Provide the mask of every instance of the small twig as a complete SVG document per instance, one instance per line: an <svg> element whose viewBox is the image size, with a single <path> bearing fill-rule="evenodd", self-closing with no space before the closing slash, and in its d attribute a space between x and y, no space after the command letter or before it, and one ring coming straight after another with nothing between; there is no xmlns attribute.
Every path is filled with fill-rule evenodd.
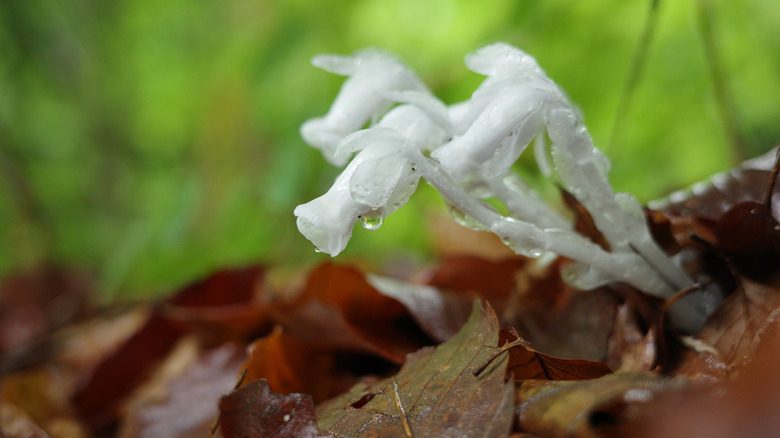
<svg viewBox="0 0 780 438"><path fill-rule="evenodd" d="M402 404L398 390L397 380L393 379L392 384L394 401L397 407L401 413L401 420L405 435L408 438L415 438L405 410Z"/></svg>
<svg viewBox="0 0 780 438"><path fill-rule="evenodd" d="M650 0L650 7L642 30L633 55L627 79L619 99L615 117L607 148L607 150L611 152L615 151L615 147L620 139L621 130L623 123L630 108L631 102L637 88L640 82L648 54L649 48L654 36L658 21L660 0Z"/></svg>
<svg viewBox="0 0 780 438"><path fill-rule="evenodd" d="M212 424L210 429L209 436L210 438L214 437L219 427L221 418L221 410L217 417ZM233 391L237 390L241 386L245 379L247 374L248 368L243 368L239 377L232 390Z"/></svg>
<svg viewBox="0 0 780 438"><path fill-rule="evenodd" d="M521 346L525 347L527 344L525 340L521 338L512 341L504 344L495 352L488 358L486 362L473 372L473 376L477 377L491 364L500 356L504 353L516 347Z"/></svg>
<svg viewBox="0 0 780 438"><path fill-rule="evenodd" d="M662 306L663 313L666 313L670 307L681 299L688 295L701 289L705 285L702 283L697 283L692 284L676 293L672 296L665 300Z"/></svg>
<svg viewBox="0 0 780 438"><path fill-rule="evenodd" d="M738 117L733 98L727 84L723 66L715 39L715 33L711 0L698 0L698 24L705 56L713 83L713 89L721 120L727 137L731 146L732 159L735 165L747 158L747 145L744 136L739 127Z"/></svg>

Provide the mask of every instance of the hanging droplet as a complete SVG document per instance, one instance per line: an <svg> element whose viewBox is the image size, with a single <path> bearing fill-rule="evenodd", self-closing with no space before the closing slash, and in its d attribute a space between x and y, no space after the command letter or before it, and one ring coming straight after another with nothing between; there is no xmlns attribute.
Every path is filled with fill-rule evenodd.
<svg viewBox="0 0 780 438"><path fill-rule="evenodd" d="M365 214L360 217L360 222L363 228L367 230L373 231L379 229L383 222L383 216L380 214Z"/></svg>
<svg viewBox="0 0 780 438"><path fill-rule="evenodd" d="M322 253L322 252L319 248L315 247L314 250L315 253Z"/></svg>

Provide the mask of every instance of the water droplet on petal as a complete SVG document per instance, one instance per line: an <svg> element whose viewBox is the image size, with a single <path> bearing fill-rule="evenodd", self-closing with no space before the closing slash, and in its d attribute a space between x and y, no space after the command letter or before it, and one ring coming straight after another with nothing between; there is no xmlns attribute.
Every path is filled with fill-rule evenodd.
<svg viewBox="0 0 780 438"><path fill-rule="evenodd" d="M314 250L315 253L322 253L322 251L320 249L315 247Z"/></svg>
<svg viewBox="0 0 780 438"><path fill-rule="evenodd" d="M383 216L380 214L367 214L360 217L360 222L363 228L367 230L373 231L379 229L383 222Z"/></svg>

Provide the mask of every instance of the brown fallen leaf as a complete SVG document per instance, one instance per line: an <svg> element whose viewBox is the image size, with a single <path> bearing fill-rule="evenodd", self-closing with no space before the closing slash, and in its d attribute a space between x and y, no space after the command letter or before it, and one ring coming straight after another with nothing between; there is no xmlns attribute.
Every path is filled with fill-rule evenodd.
<svg viewBox="0 0 780 438"><path fill-rule="evenodd" d="M528 265L529 259L518 256L514 256L493 260L470 255L448 256L435 268L421 274L419 278L422 282L434 287L468 297L470 302L472 298L477 297L487 300L496 310L501 315L511 295L515 291L518 271Z"/></svg>
<svg viewBox="0 0 780 438"><path fill-rule="evenodd" d="M272 310L274 320L285 328L286 332L303 341L318 345L322 348L336 349L373 354L397 363L403 362L405 355L433 342L419 328L401 303L380 293L368 283L364 274L352 267L341 266L326 262L315 268L309 275L303 291L290 302L276 304Z"/></svg>
<svg viewBox="0 0 780 438"><path fill-rule="evenodd" d="M317 415L319 429L337 436L358 436L368 437L391 436L442 436L446 437L467 436L506 437L511 427L514 383L504 381L507 359L497 361L477 378L473 373L495 351L498 340L498 322L495 313L488 305L476 303L467 323L458 334L439 346L426 348L410 355L398 375L371 384L359 383L347 393L318 406Z"/></svg>
<svg viewBox="0 0 780 438"><path fill-rule="evenodd" d="M245 385L261 379L265 380L272 391L279 393L292 393L297 392L310 394L316 402L330 398L347 390L362 378L374 375L384 375L396 369L395 365L376 355L351 352L320 345L310 341L300 339L288 333L278 325L271 334L255 341L249 348L250 354L245 364L246 373L244 381Z"/></svg>
<svg viewBox="0 0 780 438"><path fill-rule="evenodd" d="M517 381L532 379L557 380L580 380L597 378L613 372L606 364L601 362L573 359L565 359L538 352L525 340L519 336L514 329L505 329L500 332L501 347L499 351L508 351L509 357L507 371ZM476 371L480 374L482 367ZM488 361L483 366L489 365Z"/></svg>
<svg viewBox="0 0 780 438"><path fill-rule="evenodd" d="M727 381L712 381L687 390L663 394L643 408L632 413L629 426L625 431L627 436L682 438L697 436L712 438L727 438L739 436L754 437L780 437L780 419L776 413L780 397L780 378L776 370L780 362L780 338L775 330L763 337L757 348L752 361L744 367L734 379Z"/></svg>
<svg viewBox="0 0 780 438"><path fill-rule="evenodd" d="M262 266L255 265L242 268L225 269L185 287L166 300L157 310L168 319L174 320L197 332L202 339L209 340L215 344L229 340L237 341L249 339L270 330L272 325L269 316L269 308L268 297L264 295L266 269Z"/></svg>
<svg viewBox="0 0 780 438"><path fill-rule="evenodd" d="M225 269L184 287L151 311L146 321L139 330L120 344L97 365L83 380L72 397L75 408L93 430L112 426L117 420L119 405L136 387L144 381L184 335L195 332L208 342L216 344L249 334L267 324L267 313L264 307L256 312L254 299L258 293L264 277L263 267L254 266L245 268ZM221 308L235 309L237 305L250 310L247 314L242 311L220 313ZM235 319L236 314L242 318Z"/></svg>
<svg viewBox="0 0 780 438"><path fill-rule="evenodd" d="M279 394L271 391L264 379L238 389L223 397L219 402L220 418L220 430L225 438L245 438L266 437L289 438L315 438L328 436L317 429L314 416L314 404L310 396L298 393L288 394Z"/></svg>
<svg viewBox="0 0 780 438"><path fill-rule="evenodd" d="M452 292L426 285L400 281L389 278L371 275L367 277L371 285L380 293L396 300L404 305L414 320L425 333L438 342L443 342L455 335L467 320L472 306L472 298L465 294L456 292Z"/></svg>
<svg viewBox="0 0 780 438"><path fill-rule="evenodd" d="M517 390L516 413L519 428L524 432L546 437L596 437L601 435L595 426L606 424L612 427L619 426L613 422L620 422L620 417L616 414L625 405L633 403L645 403L653 399L658 392L678 390L686 384L683 380L642 373L614 373L597 379L565 382L534 381L530 380L523 382Z"/></svg>
<svg viewBox="0 0 780 438"><path fill-rule="evenodd" d="M156 314L152 314L141 329L121 344L116 351L106 356L90 375L86 377L72 397L72 401L80 416L94 429L99 429L110 425L116 421L120 401L148 376L156 364L164 358L185 332L182 327Z"/></svg>
<svg viewBox="0 0 780 438"><path fill-rule="evenodd" d="M752 360L757 346L764 336L774 335L778 328L777 322L780 318L780 277L777 273L773 278L761 283L742 278L738 289L727 298L710 318L696 339L712 349L697 351L689 348L683 354L678 367L672 372L676 375L682 375L705 380L729 378L742 367Z"/></svg>
<svg viewBox="0 0 780 438"><path fill-rule="evenodd" d="M142 385L130 398L124 411L119 436L126 437L187 437L208 435L210 428L218 413L217 404L220 398L231 391L245 357L244 349L232 344L225 344L209 351L201 351L197 342L192 336L181 341L177 347L147 382Z"/></svg>

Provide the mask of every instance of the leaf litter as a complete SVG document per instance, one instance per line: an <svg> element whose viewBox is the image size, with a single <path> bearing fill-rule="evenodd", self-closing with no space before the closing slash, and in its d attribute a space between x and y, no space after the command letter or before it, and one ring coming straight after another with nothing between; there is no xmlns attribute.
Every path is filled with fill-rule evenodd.
<svg viewBox="0 0 780 438"><path fill-rule="evenodd" d="M560 279L568 260L558 259L542 263L510 255L448 255L439 265L426 268L407 278L392 278L329 262L291 279L298 291L282 291L266 279L270 268L259 266L226 269L177 290L163 301L104 308L88 303L89 280L74 270L49 267L12 277L2 283L0 363L0 432L4 436L190 436L210 433L225 436L505 436L521 434L540 436L777 436L780 426L771 410L780 397L780 381L774 371L780 363L780 279L774 178L778 170L766 159L735 171L666 204L646 211L655 238L670 253L678 253L690 270L709 278L729 295L700 332L688 336L672 332L664 321L667 303L647 298L623 284L577 292ZM580 230L596 242L600 240L588 218L569 200ZM67 304L59 313L54 303Z"/></svg>

